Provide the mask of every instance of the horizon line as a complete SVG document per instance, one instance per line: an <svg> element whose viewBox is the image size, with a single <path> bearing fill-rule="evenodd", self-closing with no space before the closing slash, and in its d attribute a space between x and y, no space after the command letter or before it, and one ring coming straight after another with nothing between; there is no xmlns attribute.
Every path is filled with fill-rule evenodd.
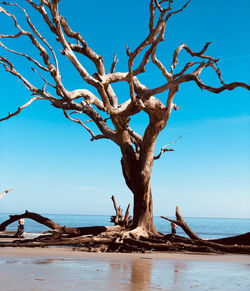
<svg viewBox="0 0 250 291"><path fill-rule="evenodd" d="M39 215L60 215L77 216L112 216L112 214L81 214L63 213L42 213ZM221 219L250 219L250 217L218 217L200 216L184 216L184 218L198 218ZM15 215L19 213L20 212L0 212L0 216L1 214L5 214L9 215L13 214ZM159 218L163 215L155 215L153 216L154 218L159 217ZM175 216L169 216L170 219L175 218ZM33 212L36 213L38 212Z"/></svg>

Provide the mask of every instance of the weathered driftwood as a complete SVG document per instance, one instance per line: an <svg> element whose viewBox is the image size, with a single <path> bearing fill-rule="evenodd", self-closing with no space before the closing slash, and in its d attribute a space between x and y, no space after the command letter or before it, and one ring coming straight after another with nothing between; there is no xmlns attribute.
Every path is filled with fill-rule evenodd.
<svg viewBox="0 0 250 291"><path fill-rule="evenodd" d="M176 220L174 220L167 218L163 216L160 217L162 218L176 224L177 225L181 227L188 236L192 239L200 240L199 236L188 226L181 214L180 210L178 206L176 206Z"/></svg>
<svg viewBox="0 0 250 291"><path fill-rule="evenodd" d="M48 227L52 229L57 229L61 228L61 226L48 218L40 215L36 213L30 212L26 210L26 212L22 214L18 215L11 215L9 216L10 218L2 223L0 225L0 231L4 231L5 230L7 226L20 219L24 218L28 218L33 220Z"/></svg>
<svg viewBox="0 0 250 291"><path fill-rule="evenodd" d="M236 245L234 244L240 245L244 245L249 246L250 244L250 232L247 233L231 237L222 238L218 239L208 240L211 242L212 242L225 245Z"/></svg>
<svg viewBox="0 0 250 291"><path fill-rule="evenodd" d="M125 227L129 227L131 224L131 215L130 217L129 212L130 204L128 204L125 214L125 216L123 216L123 212L122 211L121 206L118 207L114 196L112 195L111 199L113 202L113 204L116 214L115 216L111 216L110 221L111 223L112 221L115 225L119 225Z"/></svg>
<svg viewBox="0 0 250 291"><path fill-rule="evenodd" d="M26 210L26 212L20 215L10 215L9 219L0 224L0 231L4 231L8 225L22 218L26 218L31 219L52 229L52 234L53 232L54 237L58 238L62 235L65 234L73 236L90 235L96 235L105 232L119 229L121 227L117 226L103 226L83 227L79 227L77 228L62 226L58 224L46 217L40 215L36 213L30 212Z"/></svg>
<svg viewBox="0 0 250 291"><path fill-rule="evenodd" d="M70 227L62 226L49 219L38 214L26 211L23 215L11 215L9 219L0 224L0 230L4 230L8 225L21 218L27 218L32 219L53 229L46 232L50 235L42 235L33 239L25 239L19 240L15 239L11 242L0 242L0 247L42 247L57 246L61 245L74 247L75 250L94 252L98 251L107 252L135 252L158 251L179 251L215 253L229 253L250 254L250 233L232 237L214 240L201 240L198 236L194 236L194 233L185 222L178 208L177 209L177 220L166 219L175 223L185 229L193 239L170 234L166 235L157 235L149 237L135 236L133 231L130 232L128 228L122 227L118 224L114 226L105 226L83 227L74 228ZM120 215L114 197L112 198L115 207L116 213ZM116 224L117 220L113 222Z"/></svg>
<svg viewBox="0 0 250 291"><path fill-rule="evenodd" d="M58 246L58 245L83 247L85 251L117 251L137 252L154 251L182 251L195 252L218 253L246 254L250 254L250 246L234 245L223 245L206 241L199 240L190 242L191 241L181 242L169 241L161 242L158 240L146 241L148 240L129 238L125 238L121 241L117 241L115 237L110 238L100 237L85 237L63 238L56 240L51 237L46 239L40 240L15 240L12 242L1 242L0 245L2 247L39 247Z"/></svg>
<svg viewBox="0 0 250 291"><path fill-rule="evenodd" d="M178 206L176 208L176 220L170 219L166 217L162 216L160 217L175 224L181 227L191 240L188 239L180 236L166 235L165 238L177 242L184 242L190 241L189 243L193 241L195 244L204 245L218 244L223 245L241 245L250 246L250 232L248 233L243 234L231 237L227 237L219 239L203 240L189 227L182 216L182 215Z"/></svg>

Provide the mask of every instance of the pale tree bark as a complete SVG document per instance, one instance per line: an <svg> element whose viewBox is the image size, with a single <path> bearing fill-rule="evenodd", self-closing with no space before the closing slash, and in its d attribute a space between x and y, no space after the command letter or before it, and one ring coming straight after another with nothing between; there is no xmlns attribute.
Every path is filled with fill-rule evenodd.
<svg viewBox="0 0 250 291"><path fill-rule="evenodd" d="M61 110L67 119L80 125L91 134L91 140L107 139L111 140L120 148L122 169L125 180L134 197L133 222L133 228L140 227L152 235L157 233L153 223L153 207L152 194L150 182L154 160L159 159L164 152L173 150L166 147L174 143L174 142L162 147L160 154L154 156L155 146L158 135L166 126L172 111L180 108L173 101L181 83L192 82L202 89L214 93L219 93L225 90L231 90L240 87L250 90L250 86L241 82L225 83L217 66L218 60L206 54L210 42L206 43L199 52L194 52L185 44L181 44L173 53L173 59L169 70L156 56L158 45L164 41L166 24L173 15L181 13L191 1L186 2L183 7L177 10L172 9L172 0L149 0L149 28L148 33L138 46L132 51L126 46L128 65L127 72L115 72L118 61L115 54L109 73L105 66L103 58L89 46L81 34L72 30L69 22L60 13L59 0L41 0L39 4L31 0L24 0L24 8L13 2L1 2L0 13L11 19L17 34L0 34L0 44L4 50L31 63L33 73L45 84L41 87L37 87L25 77L5 55L0 55L0 65L9 73L15 76L32 94L31 98L18 107L16 111L1 118L0 121L6 120L21 113L24 109L36 101L43 100L49 101L52 106ZM61 53L70 63L88 87L93 87L93 92L85 88L81 88L71 91L66 88L62 80L60 69L64 61L58 61L58 52L47 40L33 23L29 13L31 9L43 18L44 24L50 31L55 40L61 45ZM165 80L160 86L151 89L141 83L140 78L149 63L154 64ZM3 42L10 39L17 40L21 37L31 44L35 52L41 56L37 59L28 54L9 47ZM142 137L130 127L130 117L144 111L149 117L149 122ZM120 82L127 82L130 92L127 101L120 103L112 84ZM207 68L212 69L222 85L218 87L211 86L201 80L200 76ZM177 71L177 65L179 61L179 55L181 51L185 51L191 60ZM96 71L93 75L81 64L79 56L83 56L95 67ZM22 13L27 23L25 26L20 24L16 15ZM89 121L96 125L97 132L88 126ZM165 97L160 100L156 96L164 92ZM193 56L197 59L192 61ZM84 121L83 116L88 118ZM136 62L140 58L140 63ZM111 120L111 124L107 120Z"/></svg>

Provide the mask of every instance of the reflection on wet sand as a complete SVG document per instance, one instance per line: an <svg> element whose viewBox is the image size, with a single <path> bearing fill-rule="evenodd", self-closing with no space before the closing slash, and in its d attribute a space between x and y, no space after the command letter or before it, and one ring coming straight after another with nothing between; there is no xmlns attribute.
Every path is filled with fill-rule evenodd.
<svg viewBox="0 0 250 291"><path fill-rule="evenodd" d="M134 259L136 260L132 260L131 265L130 289L133 290L149 290L150 284L151 286L152 265L152 260L146 259Z"/></svg>
<svg viewBox="0 0 250 291"><path fill-rule="evenodd" d="M151 277L152 259L145 259L137 258L137 259L121 261L113 261L109 266L109 274L114 278L119 278L122 282L121 287L122 289L123 283L128 286L128 290L149 290L149 289L151 282Z"/></svg>
<svg viewBox="0 0 250 291"><path fill-rule="evenodd" d="M190 271L190 262L174 261L170 260L170 261L153 260L150 258L144 258L142 257L131 260L121 261L112 262L109 266L109 273L111 277L116 278L120 278L121 282L120 288L127 286L126 290L154 290L158 289L169 290L182 290L188 280L187 278ZM189 282L193 288L199 286L194 282Z"/></svg>
<svg viewBox="0 0 250 291"><path fill-rule="evenodd" d="M139 256L131 255L116 257L58 257L50 255L51 256L24 257L0 256L0 290L10 291L29 290L43 291L46 290L83 290L128 290L132 291L141 290L166 290L171 291L188 290L193 287L196 290L223 290L227 291L232 290L250 290L250 274L249 261L208 261L204 255L200 260L191 258L185 260L185 255L181 256L162 259L158 258L153 258L146 255Z"/></svg>

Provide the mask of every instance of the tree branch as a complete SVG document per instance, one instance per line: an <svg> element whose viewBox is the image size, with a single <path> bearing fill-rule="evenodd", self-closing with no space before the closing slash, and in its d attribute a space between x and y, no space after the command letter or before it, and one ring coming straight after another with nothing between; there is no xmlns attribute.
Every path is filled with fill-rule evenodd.
<svg viewBox="0 0 250 291"><path fill-rule="evenodd" d="M56 86L50 83L39 73L32 67L31 66L32 71L36 73L45 83L45 87L47 84L48 85L52 87L52 88L56 89ZM44 86L43 92L44 90L45 92L45 88Z"/></svg>
<svg viewBox="0 0 250 291"><path fill-rule="evenodd" d="M13 19L15 27L19 30L19 33L13 36L9 35L0 35L2 39L3 38L10 38L14 37L16 38L21 36L22 35L27 36L31 41L34 47L39 51L41 56L51 75L55 81L57 85L57 92L58 94L63 96L63 97L67 98L67 91L64 87L61 81L61 78L60 73L58 67L58 63L55 54L53 50L44 37L42 37L40 33L39 33L31 22L25 10L16 4L11 4L17 7L23 11L26 17L27 21L33 32L36 36L37 36L48 46L52 53L54 57L56 63L56 67L52 64L51 64L49 60L49 56L45 48L41 45L33 34L27 31L23 30L21 26L19 25L15 16L6 10L1 7L0 8L0 12L4 13L7 16ZM7 5L11 5L10 3L4 2Z"/></svg>
<svg viewBox="0 0 250 291"><path fill-rule="evenodd" d="M173 57L172 66L171 64L171 69L170 73L172 74L174 69L177 65L178 64L178 60L179 54L182 49L185 49L190 55L194 57L195 56L204 59L206 59L213 62L217 63L219 60L220 59L215 59L209 56L203 55L203 54L207 49L211 42L207 42L204 46L202 50L199 52L195 52L191 51L191 49L185 44L184 43L179 46L175 51Z"/></svg>
<svg viewBox="0 0 250 291"><path fill-rule="evenodd" d="M111 74L114 73L116 65L119 60L120 59L116 59L116 54L114 54L113 60L110 72Z"/></svg>
<svg viewBox="0 0 250 291"><path fill-rule="evenodd" d="M176 143L181 137L182 139L182 136L179 137L173 142L167 144L162 147L160 152L156 157L155 155L154 160L156 160L160 158L162 154L166 152L167 151L174 151L174 149L167 149L167 147L171 145Z"/></svg>
<svg viewBox="0 0 250 291"><path fill-rule="evenodd" d="M35 97L38 99L42 99L51 101L53 105L59 105L60 100L54 97L49 93L44 91L43 89L41 90L34 86L25 78L17 71L15 69L12 63L6 58L0 56L0 64L4 67L6 71L17 77L25 86L28 90L32 92L32 95L38 95L41 97ZM14 115L12 114L9 114L12 116L9 116L3 119L4 120L9 118ZM17 114L18 114L20 109L22 110L24 108L21 108L17 110ZM28 104L27 107L30 104L28 100ZM33 100L30 102L36 101L31 98ZM15 113L13 114L16 115Z"/></svg>
<svg viewBox="0 0 250 291"><path fill-rule="evenodd" d="M250 86L242 82L234 82L224 85L220 87L215 87L209 86L203 83L197 75L201 72L196 71L192 73L183 75L178 78L163 85L159 87L152 89L145 90L145 96L150 96L164 92L170 89L173 85L177 85L183 83L191 81L195 81L198 86L202 89L215 93L219 93L225 90L232 90L238 87L241 87L250 90Z"/></svg>
<svg viewBox="0 0 250 291"><path fill-rule="evenodd" d="M27 102L23 105L19 107L18 108L14 113L9 113L8 116L0 119L0 122L8 119L14 116L19 114L23 109L27 107L33 102L37 100L41 100L44 98L36 96L34 97L33 97Z"/></svg>
<svg viewBox="0 0 250 291"><path fill-rule="evenodd" d="M8 189L1 193L0 195L0 199L10 191L15 190L11 188L12 189Z"/></svg>
<svg viewBox="0 0 250 291"><path fill-rule="evenodd" d="M26 54L15 51L7 47L1 42L0 41L0 46L1 46L6 50L14 54L25 57L26 58L30 61L34 63L36 65L41 69L48 72L49 70L49 69L43 66L36 60L32 58Z"/></svg>
<svg viewBox="0 0 250 291"><path fill-rule="evenodd" d="M58 2L53 0L50 6L49 4L49 8L53 18L53 22L55 23L55 32L59 40L63 47L63 49L62 54L66 56L74 66L84 80L89 84L97 88L99 88L101 84L97 80L90 76L86 69L84 68L75 55L71 47L65 37L63 33L61 25L64 26L61 22L61 17L59 13L58 6Z"/></svg>
<svg viewBox="0 0 250 291"><path fill-rule="evenodd" d="M90 121L88 121L84 122L77 118L75 119L71 118L68 114L66 110L63 110L65 117L70 120L79 124L90 133L91 137L91 141L98 140L98 139L102 139L107 138L103 135L95 135L91 129L84 124Z"/></svg>

